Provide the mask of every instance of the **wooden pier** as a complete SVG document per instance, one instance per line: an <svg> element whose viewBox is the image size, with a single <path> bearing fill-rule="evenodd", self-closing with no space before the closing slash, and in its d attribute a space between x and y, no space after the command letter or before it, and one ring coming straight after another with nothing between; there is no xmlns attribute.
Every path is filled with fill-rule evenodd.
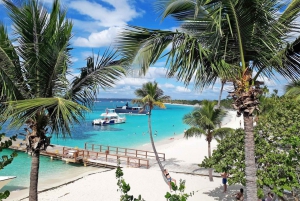
<svg viewBox="0 0 300 201"><path fill-rule="evenodd" d="M84 149L67 147L58 145L54 145L53 147L48 146L47 151L41 151L41 155L51 157L51 159L57 159L73 163L80 163L85 166L89 165L96 166L113 167L117 167L119 161L121 167L149 168L150 164L149 159L155 159L154 152L150 151L140 150L130 148L126 148L110 146L94 144L89 143L85 143ZM23 143L18 141L14 142L10 148L22 151L26 151L26 147ZM158 153L159 159L165 161L165 153Z"/></svg>

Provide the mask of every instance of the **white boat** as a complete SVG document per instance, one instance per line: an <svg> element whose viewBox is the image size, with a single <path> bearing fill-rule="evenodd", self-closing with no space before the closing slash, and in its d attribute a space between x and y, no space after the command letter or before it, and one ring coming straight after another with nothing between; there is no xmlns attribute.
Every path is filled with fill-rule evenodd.
<svg viewBox="0 0 300 201"><path fill-rule="evenodd" d="M115 109L106 109L106 112L101 114L99 119L96 119L92 121L93 125L105 125L116 124L125 123L126 119L125 117L120 117L115 111Z"/></svg>
<svg viewBox="0 0 300 201"><path fill-rule="evenodd" d="M13 179L17 177L15 176L0 176L0 190L2 188Z"/></svg>

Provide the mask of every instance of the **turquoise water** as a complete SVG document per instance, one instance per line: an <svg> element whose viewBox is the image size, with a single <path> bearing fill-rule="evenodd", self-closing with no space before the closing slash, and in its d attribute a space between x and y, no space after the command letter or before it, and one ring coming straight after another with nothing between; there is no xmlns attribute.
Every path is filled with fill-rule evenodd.
<svg viewBox="0 0 300 201"><path fill-rule="evenodd" d="M72 137L68 137L64 139L60 136L59 137L53 136L51 142L53 144L65 145L66 146L83 148L85 142L106 145L124 147L134 147L149 143L151 142L148 133L148 115L126 115L126 123L113 125L103 126L92 125L92 120L98 118L101 113L105 112L105 108L115 108L116 105L121 106L125 104L127 100L113 100L112 102L109 100L101 100L101 102L96 102L92 113L87 114L86 119L79 125L75 125L72 129ZM182 124L182 119L185 114L192 111L193 107L166 104L167 109L161 109L155 108L152 112L152 126L153 134L158 133L154 138L155 142L177 134L181 134L189 126ZM0 171L0 175L14 175L18 177L12 181L5 187L1 191L6 189L13 190L25 188L29 187L29 178L31 159L27 154L19 152L19 156L8 166L3 170ZM47 157L41 157L40 177L38 178L41 180L51 177L57 177L65 171L72 171L72 168L79 168L73 165L66 164L61 161L52 161ZM23 131L11 131L3 130L8 136ZM8 154L10 150L6 150L0 155Z"/></svg>

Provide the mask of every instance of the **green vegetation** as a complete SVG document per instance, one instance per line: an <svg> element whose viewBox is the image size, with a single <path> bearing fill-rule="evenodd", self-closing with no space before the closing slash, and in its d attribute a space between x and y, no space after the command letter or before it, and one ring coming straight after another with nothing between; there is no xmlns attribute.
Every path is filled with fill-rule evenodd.
<svg viewBox="0 0 300 201"><path fill-rule="evenodd" d="M288 79L297 80L300 74L299 61L299 38L289 45L287 39L290 38L290 33L300 28L295 22L300 12L300 0L283 1L279 0L199 0L195 1L189 0L158 0L154 3L163 21L166 17L172 17L180 23L180 29L175 31L151 29L135 26L130 26L123 32L119 40L119 47L125 58L130 62L135 61L140 67L141 74L145 74L151 65L155 64L161 57L166 56L167 77L175 77L186 85L193 84L197 89L212 85L219 77L222 81L231 80L234 85L234 90L228 94L233 98L233 106L239 116L243 114L245 133L245 142L244 140L246 167L246 192L248 200L256 200L257 195L256 178L256 170L254 154L255 148L253 126L253 113L258 109L259 103L258 98L263 92L260 85L264 84L257 79L261 76L276 78L277 73Z"/></svg>
<svg viewBox="0 0 300 201"><path fill-rule="evenodd" d="M116 173L116 177L118 180L117 184L119 188L118 191L121 192L120 201L146 201L139 195L137 199L136 197L135 199L133 195L128 195L128 193L130 190L130 186L127 182L126 184L124 177L123 179L124 174L122 170L119 165L118 166L115 173ZM165 197L167 200L168 201L186 201L188 198L189 197L193 195L193 193L188 194L184 193L185 189L185 182L184 180L180 180L180 182L179 186L178 186L172 182L171 183L173 192L175 193L172 194L168 192L166 193Z"/></svg>
<svg viewBox="0 0 300 201"><path fill-rule="evenodd" d="M255 154L257 170L257 177L258 195L260 198L264 194L263 189L269 189L276 194L284 201L287 197L294 198L295 201L300 198L300 184L299 180L300 176L300 138L299 134L300 126L300 106L298 102L293 99L288 99L284 97L272 102L272 110L266 110L264 115L260 117L255 130ZM218 172L226 171L230 173L229 185L241 183L246 186L245 166L244 143L245 135L243 129L238 129L228 137L221 141L217 148L213 153L211 159L207 158L199 165L202 167L213 168ZM288 191L292 193L289 194L283 194Z"/></svg>
<svg viewBox="0 0 300 201"><path fill-rule="evenodd" d="M17 155L17 153L16 152L12 152L12 154L10 156L4 155L1 156L2 160L0 160L0 170L3 169L4 169L4 167L10 164ZM10 137L8 140L2 141L5 136L5 133L0 133L0 143L1 141L0 148L0 152L2 152L2 150L7 148L12 145L12 141L15 141L17 136ZM2 200L8 198L10 194L10 192L6 190L6 191L0 193L0 200ZM0 129L1 131L1 126Z"/></svg>
<svg viewBox="0 0 300 201"><path fill-rule="evenodd" d="M118 180L117 184L119 188L118 191L121 192L120 201L144 201L146 200L142 199L141 195L138 196L138 198L134 198L134 196L132 195L128 195L128 193L130 190L130 185L126 183L124 178L123 177L124 174L118 163L118 166L115 173L116 173L116 177Z"/></svg>
<svg viewBox="0 0 300 201"><path fill-rule="evenodd" d="M72 37L72 29L73 25L71 20L66 19L67 12L61 5L59 0L54 0L50 10L46 9L40 1L32 0L16 1L2 0L2 5L7 9L14 31L11 35L15 36L18 42L17 46L12 45L15 39L10 39L5 27L1 22L0 25L0 89L1 107L0 114L5 117L1 120L10 121L9 128L19 128L24 125L27 125L26 145L32 156L32 162L30 176L30 180L29 201L38 201L38 181L40 157L40 151L45 150L50 143L50 134L60 134L64 137L71 134L70 129L74 123L78 123L83 119L85 114L93 104L97 94L101 88L112 87L117 79L125 74L122 64L120 60L115 59L120 57L113 51L105 51L103 55L95 61L93 56L87 59L87 66L82 68L79 76L74 76L72 80L67 80L67 75L70 75L71 57L70 52L72 48L70 46L70 41Z"/></svg>
<svg viewBox="0 0 300 201"><path fill-rule="evenodd" d="M222 139L233 131L233 129L229 128L218 128L217 130L216 126L221 122L222 118L226 115L225 111L224 111L220 109L214 109L217 103L218 102L206 100L202 101L202 107L200 108L196 107L191 113L187 114L183 117L183 122L191 126L188 130L185 131L184 136L184 137L188 139L188 138L196 136L197 137L201 137L203 134L206 138L207 143L208 141L208 156L210 159L211 155L211 142L213 138ZM213 181L212 173L212 169L210 169L209 172L209 177L210 181Z"/></svg>
<svg viewBox="0 0 300 201"><path fill-rule="evenodd" d="M148 109L149 111L148 120L149 132L152 148L159 166L162 173L164 172L164 168L162 165L157 152L156 149L153 138L152 132L151 119L151 115L152 109L156 106L160 108L165 108L163 101L169 100L171 98L168 96L164 95L164 91L159 88L157 83L148 82L148 83L142 85L142 88L135 90L135 95L139 98L137 99L133 99L132 102L138 104L142 104L144 109ZM163 176L165 181L167 179Z"/></svg>

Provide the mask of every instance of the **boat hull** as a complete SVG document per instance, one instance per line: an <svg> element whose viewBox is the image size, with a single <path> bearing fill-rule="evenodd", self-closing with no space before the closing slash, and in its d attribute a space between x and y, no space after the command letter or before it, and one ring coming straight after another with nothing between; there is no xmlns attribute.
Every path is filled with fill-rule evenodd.
<svg viewBox="0 0 300 201"><path fill-rule="evenodd" d="M143 111L135 110L127 109L117 108L115 109L116 113L123 114L127 114L142 115L148 115L149 112L147 111Z"/></svg>
<svg viewBox="0 0 300 201"><path fill-rule="evenodd" d="M95 119L97 120L93 120L93 125L99 125L103 126L108 125L118 124L125 123L125 119L112 120L108 121L104 121L101 119Z"/></svg>

